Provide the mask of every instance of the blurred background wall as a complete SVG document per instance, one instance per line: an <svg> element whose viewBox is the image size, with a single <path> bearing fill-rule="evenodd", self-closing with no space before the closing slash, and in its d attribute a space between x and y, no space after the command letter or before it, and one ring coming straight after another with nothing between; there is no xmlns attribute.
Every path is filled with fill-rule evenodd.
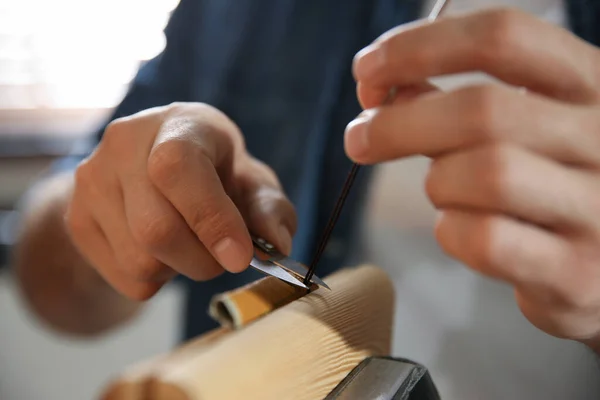
<svg viewBox="0 0 600 400"><path fill-rule="evenodd" d="M140 63L160 52L164 45L162 29L177 0L0 0L0 264L5 266L0 272L0 400L73 400L92 399L110 376L132 362L169 349L176 343L180 321L181 292L174 286L167 287L154 298L141 318L104 337L82 341L55 335L35 320L24 306L11 279L6 256L10 241L15 202L27 187L55 157L79 151L80 145L119 100ZM428 163L427 159L412 159L383 165L378 171L364 221L364 251L367 259L387 269L395 282L397 295L394 354L417 359L430 368L444 399L582 398L576 387L598 385L594 357L579 346L554 339L540 333L523 318L513 301L511 288L478 276L441 254L431 234L435 213L425 198L422 186ZM571 366L575 378L564 379L560 369L547 368L558 360Z"/></svg>
<svg viewBox="0 0 600 400"><path fill-rule="evenodd" d="M95 1L47 0L0 0L0 400L73 400L92 399L109 376L123 366L150 355L170 349L175 343L178 334L181 294L176 287L167 287L151 303L147 313L133 323L105 337L82 341L54 334L32 317L22 301L12 281L8 264L8 248L12 240L11 226L15 219L14 205L27 187L57 157L80 152L85 141L121 98L140 63L159 53L164 46L163 27L178 0L109 0Z"/></svg>

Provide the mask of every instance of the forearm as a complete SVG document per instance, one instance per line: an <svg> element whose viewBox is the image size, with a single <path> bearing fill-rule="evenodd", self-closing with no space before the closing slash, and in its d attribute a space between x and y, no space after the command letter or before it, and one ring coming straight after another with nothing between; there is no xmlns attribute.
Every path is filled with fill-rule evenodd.
<svg viewBox="0 0 600 400"><path fill-rule="evenodd" d="M66 231L63 217L72 187L72 176L68 173L45 180L32 190L21 211L21 227L14 253L13 261L16 276L24 298L34 313L53 328L67 333L81 335L91 335L100 333L129 319L136 314L141 305L125 298L112 289L99 275L79 254L73 245Z"/></svg>

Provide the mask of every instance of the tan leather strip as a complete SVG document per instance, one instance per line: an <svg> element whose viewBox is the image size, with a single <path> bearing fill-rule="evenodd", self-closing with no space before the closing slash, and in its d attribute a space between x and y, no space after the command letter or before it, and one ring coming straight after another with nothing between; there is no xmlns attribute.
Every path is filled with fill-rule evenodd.
<svg viewBox="0 0 600 400"><path fill-rule="evenodd" d="M217 295L212 300L209 307L209 314L224 327L238 329L278 308L283 306L309 293L307 290L287 284L274 277L266 277L240 288Z"/></svg>

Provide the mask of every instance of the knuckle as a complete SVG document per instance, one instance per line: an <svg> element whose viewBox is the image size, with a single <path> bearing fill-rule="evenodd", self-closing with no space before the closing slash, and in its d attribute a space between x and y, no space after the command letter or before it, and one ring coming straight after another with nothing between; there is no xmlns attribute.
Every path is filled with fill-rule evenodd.
<svg viewBox="0 0 600 400"><path fill-rule="evenodd" d="M377 64L379 66L390 65L393 60L394 52L394 42L392 38L388 38L383 40L378 44L378 48L377 52L381 62ZM381 67L377 68L380 69Z"/></svg>
<svg viewBox="0 0 600 400"><path fill-rule="evenodd" d="M484 270L490 271L495 271L501 268L504 257L504 255L511 251L502 233L501 227L492 217L482 217L479 223L475 225L470 235L473 246L472 260L475 265Z"/></svg>
<svg viewBox="0 0 600 400"><path fill-rule="evenodd" d="M230 225L229 220L221 207L219 207L217 201L204 201L200 207L197 207L191 218L191 226L193 230L203 243L210 247L221 239L222 239L228 236L230 229Z"/></svg>
<svg viewBox="0 0 600 400"><path fill-rule="evenodd" d="M162 107L152 107L127 116L120 117L110 122L105 129L99 148L100 149L109 153L111 159L125 163L131 162L132 151L139 149L141 140L143 142L153 141L156 134L159 123L166 117Z"/></svg>
<svg viewBox="0 0 600 400"><path fill-rule="evenodd" d="M400 36L394 35L381 40L378 44L378 48L377 52L380 62L377 63L377 70L373 73L378 74L383 69L387 70L396 66L401 62L398 50L398 44L402 39ZM427 54L425 50L414 51L409 62L416 67L429 66L432 64L427 64L427 60L426 58Z"/></svg>
<svg viewBox="0 0 600 400"><path fill-rule="evenodd" d="M597 268L598 252L596 249L578 248L573 250L567 255L564 266L576 269L575 273L565 280L555 280L553 287L553 291L558 299L568 307L574 310L584 311L590 309L598 309L600 306L600 293L598 289L600 286L600 275L596 272Z"/></svg>
<svg viewBox="0 0 600 400"><path fill-rule="evenodd" d="M150 250L164 248L170 244L175 236L176 230L176 223L171 218L154 216L152 217L143 219L143 221L132 225L132 234L137 243Z"/></svg>
<svg viewBox="0 0 600 400"><path fill-rule="evenodd" d="M76 169L74 175L75 184L76 188L86 186L89 182L93 180L92 174L93 168L89 159L86 159L79 164Z"/></svg>
<svg viewBox="0 0 600 400"><path fill-rule="evenodd" d="M167 185L182 169L186 159L189 157L193 147L183 140L170 140L157 145L152 151L148 159L147 168L148 175L151 180L158 185Z"/></svg>
<svg viewBox="0 0 600 400"><path fill-rule="evenodd" d="M102 190L98 186L102 184L103 180L99 179L97 167L91 158L88 158L81 162L76 169L74 173L74 195L83 196L93 196L101 194Z"/></svg>
<svg viewBox="0 0 600 400"><path fill-rule="evenodd" d="M112 162L122 163L130 161L131 156L131 149L139 145L139 142L135 136L131 134L132 128L131 118L120 118L112 121L106 127L100 143L98 147L98 155L107 152Z"/></svg>
<svg viewBox="0 0 600 400"><path fill-rule="evenodd" d="M118 148L124 138L128 136L125 133L127 123L126 123L124 119L119 118L112 121L108 124L104 131L102 138L102 142L112 149L114 148Z"/></svg>
<svg viewBox="0 0 600 400"><path fill-rule="evenodd" d="M274 191L281 191L281 184L275 171L268 165L245 152L238 156L234 170L235 180L238 184L240 192L252 196L257 191L263 190L263 188L270 188Z"/></svg>
<svg viewBox="0 0 600 400"><path fill-rule="evenodd" d="M135 249L136 250L131 250L125 255L124 259L125 267L130 275L137 281L155 281L164 274L164 266L160 262L149 255Z"/></svg>
<svg viewBox="0 0 600 400"><path fill-rule="evenodd" d="M218 109L206 103L173 103L167 107L167 117L163 123L163 130L166 124L177 127L182 131L186 131L192 136L196 137L200 136L215 135L221 139L229 141L232 145L241 148L245 148L244 138L238 126L224 113Z"/></svg>
<svg viewBox="0 0 600 400"><path fill-rule="evenodd" d="M509 62L515 52L516 47L521 39L520 32L523 18L522 13L514 9L508 8L501 8L485 12L477 23L480 28L477 32L476 39L475 55L477 63L482 66L486 66L492 63L505 62Z"/></svg>
<svg viewBox="0 0 600 400"><path fill-rule="evenodd" d="M479 159L474 163L478 166L477 170L479 175L478 180L484 189L491 198L501 201L505 199L512 191L513 187L516 185L517 177L511 162L511 151L507 146L499 145L485 147L479 155Z"/></svg>
<svg viewBox="0 0 600 400"><path fill-rule="evenodd" d="M191 114L200 114L213 112L218 110L212 106L206 103L200 102L190 102L174 101L167 105L165 109L170 117L174 117L183 116Z"/></svg>
<svg viewBox="0 0 600 400"><path fill-rule="evenodd" d="M389 115L386 115L386 113L376 109L372 109L363 112L365 116L369 121L366 126L369 133L369 146L372 148L379 148L381 142L385 142L386 134L389 129Z"/></svg>
<svg viewBox="0 0 600 400"><path fill-rule="evenodd" d="M444 251L451 256L457 258L474 269L487 275L498 276L506 257L506 252L511 250L509 244L503 234L501 225L491 216L482 216L464 226L457 226L455 220L447 212L443 212L435 225L434 232L436 239Z"/></svg>
<svg viewBox="0 0 600 400"><path fill-rule="evenodd" d="M110 141L120 138L122 132L122 128L124 124L123 119L118 118L108 123L104 131L103 139Z"/></svg>
<svg viewBox="0 0 600 400"><path fill-rule="evenodd" d="M287 223L289 228L295 231L297 228L297 215L293 204L282 191L276 188L266 186L260 188L255 194L248 204L249 208L250 217L254 222L264 218L265 215L272 215L280 217Z"/></svg>
<svg viewBox="0 0 600 400"><path fill-rule="evenodd" d="M434 205L438 205L442 199L442 194L439 177L440 175L440 160L434 160L431 165L429 169L425 178L424 184L425 192L427 196L431 201Z"/></svg>
<svg viewBox="0 0 600 400"><path fill-rule="evenodd" d="M280 206L286 206L291 203L285 194L278 188L266 185L261 185L256 192L253 199L255 202L272 204L273 208L276 208Z"/></svg>
<svg viewBox="0 0 600 400"><path fill-rule="evenodd" d="M190 107L189 103L178 101L174 101L167 105L166 108L168 112L175 112L175 113L179 111L185 110Z"/></svg>
<svg viewBox="0 0 600 400"><path fill-rule="evenodd" d="M463 89L463 104L469 129L482 141L497 141L502 139L502 126L506 118L505 112L506 100L503 91L500 87L493 85L483 85Z"/></svg>

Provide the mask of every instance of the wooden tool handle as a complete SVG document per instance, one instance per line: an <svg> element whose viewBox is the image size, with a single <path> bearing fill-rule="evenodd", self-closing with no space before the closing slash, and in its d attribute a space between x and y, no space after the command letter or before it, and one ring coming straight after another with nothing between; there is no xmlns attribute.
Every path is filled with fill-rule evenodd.
<svg viewBox="0 0 600 400"><path fill-rule="evenodd" d="M393 287L385 272L371 265L339 271L326 279L332 291L321 288L282 307L236 331L223 331L207 343L205 336L188 343L169 358L158 360L152 368L146 367L145 373L135 375L136 380L145 382L142 390L135 393L122 390L125 379L117 379L106 392L104 400L210 400L233 399L290 400L323 399L348 373L366 357L374 355L389 355L390 349L394 300ZM127 383L131 386L131 378Z"/></svg>

